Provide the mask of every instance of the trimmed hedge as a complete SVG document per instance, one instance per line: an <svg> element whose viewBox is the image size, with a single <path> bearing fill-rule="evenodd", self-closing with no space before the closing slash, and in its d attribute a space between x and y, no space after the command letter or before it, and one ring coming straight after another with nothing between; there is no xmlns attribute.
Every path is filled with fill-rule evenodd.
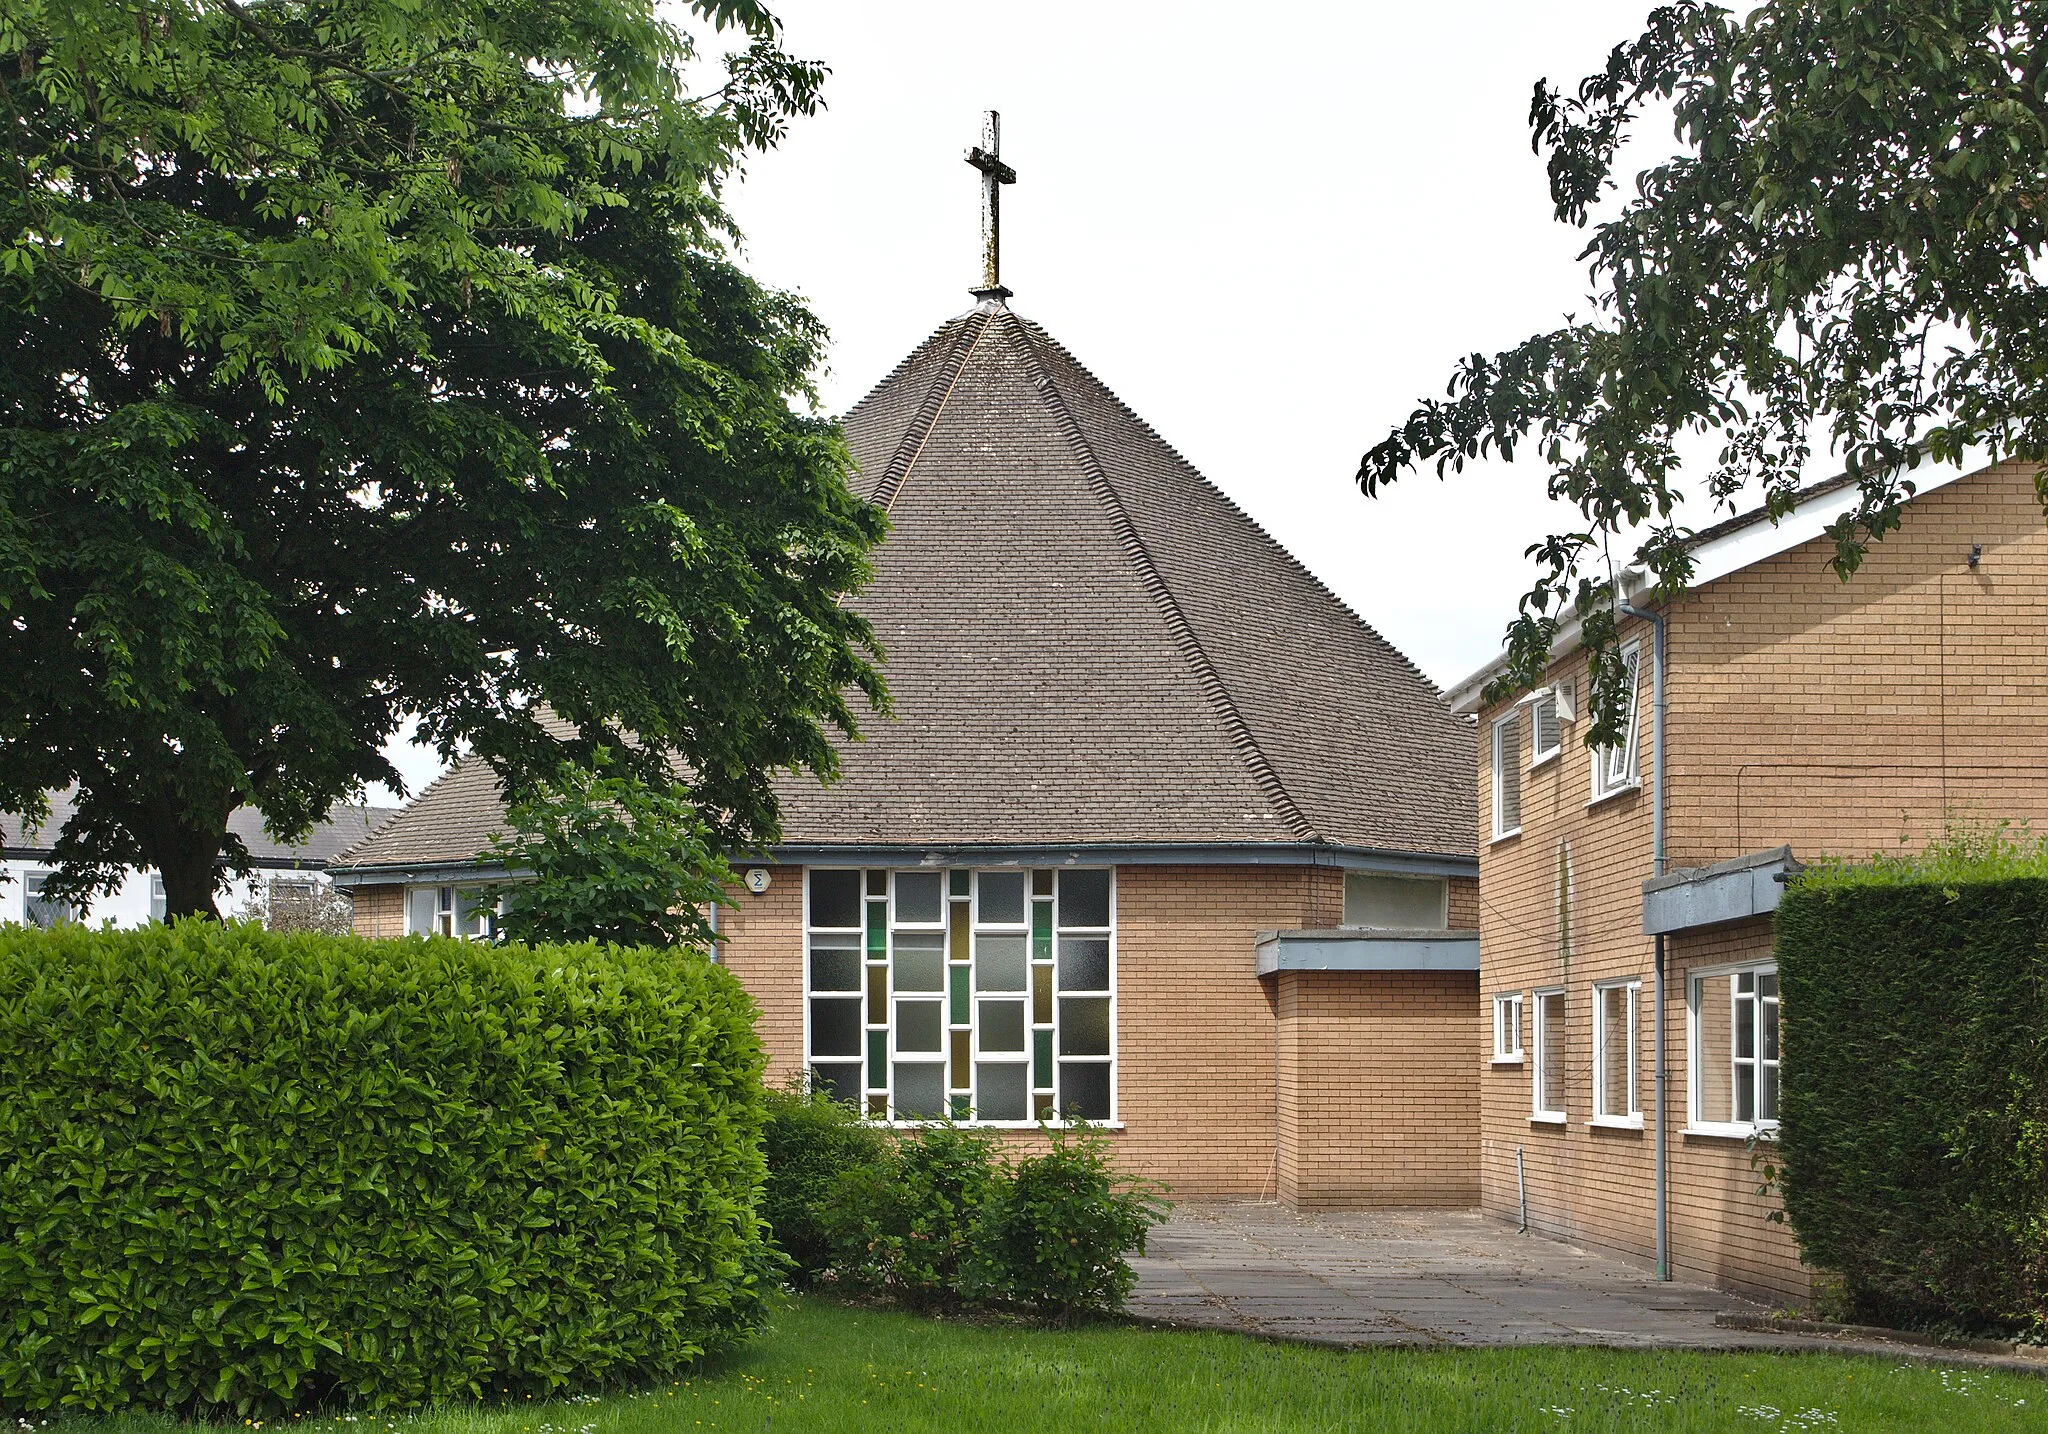
<svg viewBox="0 0 2048 1434"><path fill-rule="evenodd" d="M2048 875L2038 853L1994 846L1811 872L1787 892L1775 920L1784 1021L1781 1147L1784 1205L1807 1262L1838 1273L1855 1314L1891 1323L1945 1323L2048 1331Z"/></svg>
<svg viewBox="0 0 2048 1434"><path fill-rule="evenodd" d="M392 1407L499 1391L535 1393L667 1374L755 1329L780 1269L756 1210L762 1178L763 1064L750 1001L730 974L690 952L270 934L252 925L190 921L132 931L0 928L0 1380L5 1408L274 1411L319 1400Z"/></svg>

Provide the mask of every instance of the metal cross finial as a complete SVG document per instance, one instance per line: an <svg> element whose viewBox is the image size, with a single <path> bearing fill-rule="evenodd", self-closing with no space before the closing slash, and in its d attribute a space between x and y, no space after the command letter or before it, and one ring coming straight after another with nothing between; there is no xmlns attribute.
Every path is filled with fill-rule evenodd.
<svg viewBox="0 0 2048 1434"><path fill-rule="evenodd" d="M1005 300L1012 295L1000 282L1000 185L1016 183L1016 171L1000 160L1000 117L997 111L985 112L981 144L966 150L966 161L981 172L983 194L982 221L983 276L981 284L970 291L983 300Z"/></svg>

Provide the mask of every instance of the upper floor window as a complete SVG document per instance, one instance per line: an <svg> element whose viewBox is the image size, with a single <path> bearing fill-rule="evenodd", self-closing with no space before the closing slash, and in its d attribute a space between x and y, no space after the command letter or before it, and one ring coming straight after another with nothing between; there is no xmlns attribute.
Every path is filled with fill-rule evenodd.
<svg viewBox="0 0 2048 1434"><path fill-rule="evenodd" d="M1562 748L1562 722L1567 719L1572 707L1572 683L1563 683L1545 690L1534 697L1529 704L1531 727L1531 749L1529 765L1533 768L1558 756Z"/></svg>
<svg viewBox="0 0 2048 1434"><path fill-rule="evenodd" d="M806 1048L812 1083L880 1120L956 1119L1005 1125L1068 1118L1114 1119L1114 880L1110 868L879 870L812 868L806 871Z"/></svg>
<svg viewBox="0 0 2048 1434"><path fill-rule="evenodd" d="M1623 647L1620 656L1624 671L1626 714L1622 740L1613 746L1597 748L1592 751L1592 793L1594 799L1637 786L1640 706L1641 643L1633 642Z"/></svg>
<svg viewBox="0 0 2048 1434"><path fill-rule="evenodd" d="M1775 1128L1778 1123L1780 1039L1778 976L1773 962L1692 975L1689 984L1689 1062L1691 1078L1690 1124L1695 1128L1743 1135Z"/></svg>
<svg viewBox="0 0 2048 1434"><path fill-rule="evenodd" d="M1448 882L1440 878L1418 878L1351 872L1344 876L1343 926L1359 928L1443 930L1448 926Z"/></svg>
<svg viewBox="0 0 2048 1434"><path fill-rule="evenodd" d="M1521 749L1523 716L1519 709L1497 719L1492 730L1492 836L1497 840L1519 832L1521 825Z"/></svg>
<svg viewBox="0 0 2048 1434"><path fill-rule="evenodd" d="M1520 992L1497 995L1493 998L1493 1025L1494 1037L1493 1060L1497 1063L1520 1063L1524 1058L1523 1032L1524 998Z"/></svg>

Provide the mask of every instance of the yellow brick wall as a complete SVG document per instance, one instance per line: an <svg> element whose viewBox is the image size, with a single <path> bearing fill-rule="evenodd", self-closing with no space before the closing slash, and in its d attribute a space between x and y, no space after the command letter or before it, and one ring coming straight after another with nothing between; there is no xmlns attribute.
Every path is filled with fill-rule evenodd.
<svg viewBox="0 0 2048 1434"><path fill-rule="evenodd" d="M1790 842L1799 857L1862 857L1937 833L1946 810L1967 819L2048 821L2048 765L2038 761L2048 722L2048 541L2030 470L2003 465L1923 495L1847 584L1824 568L1832 544L1817 538L1703 586L1677 600L1669 616L1668 844L1673 866L1704 864ZM1481 1204L1503 1218L1516 1213L1516 1149L1525 1156L1531 1226L1648 1259L1652 1251L1652 1133L1591 1128L1592 982L1639 974L1649 1003L1654 942L1641 931L1641 882L1651 874L1649 625L1628 621L1622 636L1643 639L1640 790L1593 805L1583 720L1566 730L1563 755L1523 775L1521 835L1491 842L1492 707L1480 719L1482 1019L1494 993L1563 984L1567 1125L1532 1123L1530 1069L1487 1063L1482 1074ZM1675 1272L1796 1302L1811 1288L1784 1226L1771 1223L1743 1142L1680 1134L1686 1119L1685 968L1768 955L1768 921L1674 938L1670 945L1665 1016L1671 1107L1671 1243ZM1560 931L1558 885L1565 851L1570 865L1569 931ZM1584 709L1586 663L1572 654L1551 675L1574 680ZM1639 1076L1649 1109L1652 1069L1646 1020ZM1966 563L1972 542L1985 550L1975 570Z"/></svg>
<svg viewBox="0 0 2048 1434"><path fill-rule="evenodd" d="M370 938L392 938L405 936L404 888L398 885L358 886L352 890L352 926L357 935Z"/></svg>
<svg viewBox="0 0 2048 1434"><path fill-rule="evenodd" d="M1302 1207L1471 1206L1477 1202L1479 1028L1472 1015L1477 978L1466 972L1284 972L1277 977L1279 1198Z"/></svg>

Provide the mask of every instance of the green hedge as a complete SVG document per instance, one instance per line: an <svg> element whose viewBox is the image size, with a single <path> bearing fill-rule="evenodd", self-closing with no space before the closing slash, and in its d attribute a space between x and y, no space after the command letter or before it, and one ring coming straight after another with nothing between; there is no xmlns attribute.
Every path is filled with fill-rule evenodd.
<svg viewBox="0 0 2048 1434"><path fill-rule="evenodd" d="M250 925L187 922L132 931L0 928L0 1403L10 1410L232 1407L250 1413L323 1400L388 1407L501 1391L536 1393L666 1374L754 1329L780 1267L758 1216L763 1063L750 1002L731 975L692 953L270 934Z"/></svg>
<svg viewBox="0 0 2048 1434"><path fill-rule="evenodd" d="M1988 848L1813 872L1787 892L1775 921L1784 1021L1781 1151L1784 1206L1808 1262L1839 1274L1854 1312L1881 1321L2048 1329L2048 873L2038 853Z"/></svg>

